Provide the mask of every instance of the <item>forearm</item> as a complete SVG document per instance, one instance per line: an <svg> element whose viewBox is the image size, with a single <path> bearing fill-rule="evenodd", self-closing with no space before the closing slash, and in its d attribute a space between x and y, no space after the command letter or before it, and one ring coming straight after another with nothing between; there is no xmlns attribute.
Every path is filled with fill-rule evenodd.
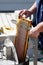
<svg viewBox="0 0 43 65"><path fill-rule="evenodd" d="M29 36L31 37L38 38L38 37L41 31L42 33L43 31L43 22L40 23L36 26L32 28L29 32Z"/></svg>
<svg viewBox="0 0 43 65"><path fill-rule="evenodd" d="M36 6L36 1L31 8L29 10L31 14L34 14L35 13L37 9Z"/></svg>
<svg viewBox="0 0 43 65"><path fill-rule="evenodd" d="M40 33L41 32L43 32L43 22L40 23L35 27L36 31Z"/></svg>

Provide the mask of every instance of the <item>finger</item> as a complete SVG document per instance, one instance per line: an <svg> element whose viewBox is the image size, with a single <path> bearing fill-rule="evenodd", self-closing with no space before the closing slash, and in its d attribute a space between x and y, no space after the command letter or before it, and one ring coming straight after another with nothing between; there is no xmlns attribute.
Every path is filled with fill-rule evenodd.
<svg viewBox="0 0 43 65"><path fill-rule="evenodd" d="M23 16L20 14L24 11L22 9L19 14L19 18Z"/></svg>
<svg viewBox="0 0 43 65"><path fill-rule="evenodd" d="M23 17L21 16L25 15L25 10L22 10L19 15L19 16Z"/></svg>
<svg viewBox="0 0 43 65"><path fill-rule="evenodd" d="M22 9L19 14L20 15L23 11Z"/></svg>

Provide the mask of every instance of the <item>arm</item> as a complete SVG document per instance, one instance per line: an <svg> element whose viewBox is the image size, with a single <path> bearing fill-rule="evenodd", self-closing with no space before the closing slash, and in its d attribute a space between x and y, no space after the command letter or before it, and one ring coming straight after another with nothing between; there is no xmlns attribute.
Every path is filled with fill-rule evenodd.
<svg viewBox="0 0 43 65"><path fill-rule="evenodd" d="M40 23L29 31L29 35L30 37L34 37L37 38L39 36L40 32L43 32L43 22Z"/></svg>
<svg viewBox="0 0 43 65"><path fill-rule="evenodd" d="M21 10L19 14L19 17L22 17L24 15L27 17L32 15L30 14L34 14L36 11L36 1L31 8L27 10L28 9Z"/></svg>
<svg viewBox="0 0 43 65"><path fill-rule="evenodd" d="M36 6L36 1L31 8L28 10L32 13L31 14L35 13L37 9Z"/></svg>
<svg viewBox="0 0 43 65"><path fill-rule="evenodd" d="M43 32L43 22L42 22L38 24L35 28L39 33L42 32Z"/></svg>

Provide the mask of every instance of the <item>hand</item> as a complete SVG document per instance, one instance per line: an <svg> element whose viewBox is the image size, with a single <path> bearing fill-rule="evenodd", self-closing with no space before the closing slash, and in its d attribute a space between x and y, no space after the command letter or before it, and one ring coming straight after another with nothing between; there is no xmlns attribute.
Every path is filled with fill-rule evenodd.
<svg viewBox="0 0 43 65"><path fill-rule="evenodd" d="M38 38L39 34L39 33L36 29L35 27L33 28L29 31L29 36L33 38Z"/></svg>
<svg viewBox="0 0 43 65"><path fill-rule="evenodd" d="M21 16L22 18L24 14L25 15L25 19L26 18L31 15L31 12L25 9L23 10L21 10L19 14L19 19Z"/></svg>

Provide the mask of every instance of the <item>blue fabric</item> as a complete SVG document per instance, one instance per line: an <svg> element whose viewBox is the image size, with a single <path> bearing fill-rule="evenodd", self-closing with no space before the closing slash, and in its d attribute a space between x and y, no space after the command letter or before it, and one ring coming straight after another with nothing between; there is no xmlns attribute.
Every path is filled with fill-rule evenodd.
<svg viewBox="0 0 43 65"><path fill-rule="evenodd" d="M37 24L43 21L43 0L36 0L37 5L36 3L37 9L36 20L36 24ZM41 33L40 34L39 39L38 43L39 42L40 49L41 48L43 48L43 32Z"/></svg>

